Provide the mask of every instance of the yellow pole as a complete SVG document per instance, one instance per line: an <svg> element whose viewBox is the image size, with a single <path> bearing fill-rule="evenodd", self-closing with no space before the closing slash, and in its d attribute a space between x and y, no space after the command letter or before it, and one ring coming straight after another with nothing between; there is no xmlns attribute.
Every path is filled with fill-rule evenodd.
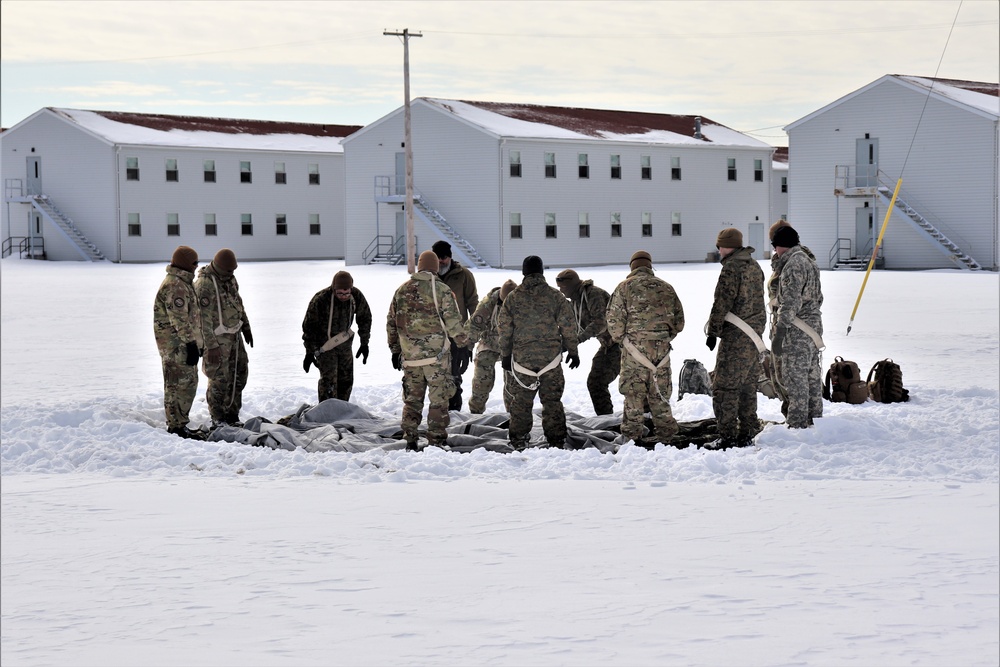
<svg viewBox="0 0 1000 667"><path fill-rule="evenodd" d="M882 242L885 231L892 212L902 183L901 177L897 182L893 195L890 202L868 265L864 279L855 304L847 330L847 336L851 331L855 315L857 311L871 271L876 260L877 254Z"/></svg>

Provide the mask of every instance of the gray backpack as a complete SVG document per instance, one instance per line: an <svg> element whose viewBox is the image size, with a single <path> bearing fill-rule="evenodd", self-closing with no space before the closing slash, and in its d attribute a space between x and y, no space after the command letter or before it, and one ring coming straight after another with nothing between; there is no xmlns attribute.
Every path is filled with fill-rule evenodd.
<svg viewBox="0 0 1000 667"><path fill-rule="evenodd" d="M686 393L696 394L711 395L711 383L709 375L704 365L699 361L695 359L686 359L683 363L679 376L678 385L678 399L682 399Z"/></svg>

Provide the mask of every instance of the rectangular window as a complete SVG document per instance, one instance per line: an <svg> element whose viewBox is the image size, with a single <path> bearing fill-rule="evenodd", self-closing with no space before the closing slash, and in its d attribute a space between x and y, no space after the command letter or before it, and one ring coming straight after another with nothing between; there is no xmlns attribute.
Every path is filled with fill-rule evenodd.
<svg viewBox="0 0 1000 667"><path fill-rule="evenodd" d="M680 157L671 157L671 179L677 181L682 180L681 173L681 166Z"/></svg>
<svg viewBox="0 0 1000 667"><path fill-rule="evenodd" d="M579 238L589 238L590 236L589 213L585 212L578 213L579 231Z"/></svg>
<svg viewBox="0 0 1000 667"><path fill-rule="evenodd" d="M582 179L589 179L589 173L588 154L578 154L578 177Z"/></svg>
<svg viewBox="0 0 1000 667"><path fill-rule="evenodd" d="M214 160L204 160L203 162L204 182L216 182L216 175L215 164Z"/></svg>
<svg viewBox="0 0 1000 667"><path fill-rule="evenodd" d="M651 156L641 156L641 176L642 180L651 180Z"/></svg>
<svg viewBox="0 0 1000 667"><path fill-rule="evenodd" d="M167 213L167 236L180 236L179 214L175 213Z"/></svg>
<svg viewBox="0 0 1000 667"><path fill-rule="evenodd" d="M736 181L737 179L736 161L735 158L727 158L727 162L728 178L729 181Z"/></svg>
<svg viewBox="0 0 1000 667"><path fill-rule="evenodd" d="M216 217L214 213L205 213L204 218L205 236L217 236L217 232Z"/></svg>
<svg viewBox="0 0 1000 667"><path fill-rule="evenodd" d="M252 183L251 161L240 161L240 183Z"/></svg>
<svg viewBox="0 0 1000 667"><path fill-rule="evenodd" d="M547 152L544 154L545 170L545 178L556 178L556 171L555 154Z"/></svg>
<svg viewBox="0 0 1000 667"><path fill-rule="evenodd" d="M309 231L310 235L320 235L320 215L314 213L309 215Z"/></svg>
<svg viewBox="0 0 1000 667"><path fill-rule="evenodd" d="M763 182L763 176L762 159L754 159L754 178L755 182Z"/></svg>
<svg viewBox="0 0 1000 667"><path fill-rule="evenodd" d="M510 239L522 239L522 233L521 214L512 212L509 216L510 230Z"/></svg>
<svg viewBox="0 0 1000 667"><path fill-rule="evenodd" d="M132 237L133 236L137 237L141 236L141 222L139 213L127 213L128 225L127 223L128 231L128 236Z"/></svg>
<svg viewBox="0 0 1000 667"><path fill-rule="evenodd" d="M241 234L244 236L252 236L253 234L252 214L241 214Z"/></svg>
<svg viewBox="0 0 1000 667"><path fill-rule="evenodd" d="M274 162L275 170L275 184L287 184L287 176L284 162Z"/></svg>
<svg viewBox="0 0 1000 667"><path fill-rule="evenodd" d="M782 193L786 193L788 192L787 185L787 177L782 176L784 177L781 177L781 191Z"/></svg>
<svg viewBox="0 0 1000 667"><path fill-rule="evenodd" d="M520 152L512 150L509 153L510 173L510 177L514 177L518 178L522 176L522 172Z"/></svg>
<svg viewBox="0 0 1000 667"><path fill-rule="evenodd" d="M611 238L620 238L622 235L621 212L613 212L611 215Z"/></svg>
<svg viewBox="0 0 1000 667"><path fill-rule="evenodd" d="M308 185L319 185L320 181L319 164L318 163L314 164L308 164Z"/></svg>
<svg viewBox="0 0 1000 667"><path fill-rule="evenodd" d="M544 213L545 231L545 238L557 238L556 213Z"/></svg>
<svg viewBox="0 0 1000 667"><path fill-rule="evenodd" d="M610 155L610 179L621 179L621 168L620 155Z"/></svg>
<svg viewBox="0 0 1000 667"><path fill-rule="evenodd" d="M287 219L286 214L276 214L276 235L283 236L287 236Z"/></svg>
<svg viewBox="0 0 1000 667"><path fill-rule="evenodd" d="M179 176L177 161L176 159L166 159L166 164L165 177L167 182L178 182Z"/></svg>
<svg viewBox="0 0 1000 667"><path fill-rule="evenodd" d="M679 212L671 212L671 235L677 237L682 236L681 213Z"/></svg>
<svg viewBox="0 0 1000 667"><path fill-rule="evenodd" d="M641 232L641 236L647 238L653 236L651 216L651 212L642 212Z"/></svg>
<svg viewBox="0 0 1000 667"><path fill-rule="evenodd" d="M140 180L139 171L139 159L136 157L126 157L126 178L130 181L136 181Z"/></svg>

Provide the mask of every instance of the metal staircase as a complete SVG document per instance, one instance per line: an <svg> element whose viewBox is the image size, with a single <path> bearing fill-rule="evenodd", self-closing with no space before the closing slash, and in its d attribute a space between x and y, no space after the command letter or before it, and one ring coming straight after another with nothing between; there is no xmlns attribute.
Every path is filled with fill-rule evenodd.
<svg viewBox="0 0 1000 667"><path fill-rule="evenodd" d="M965 270L982 270L981 265L965 252L938 227L933 224L903 197L901 192L897 197L895 203L895 208L902 213L921 234L927 238L959 268ZM891 202L893 189L882 183L881 178L877 191L880 199L887 205Z"/></svg>
<svg viewBox="0 0 1000 667"><path fill-rule="evenodd" d="M421 194L418 198L414 198L415 213L420 216L423 220L440 231L443 239L451 243L453 256L458 254L458 258L465 266L474 265L480 268L489 268L489 264L485 261L474 247L452 227L442 215L429 204L425 197Z"/></svg>
<svg viewBox="0 0 1000 667"><path fill-rule="evenodd" d="M46 195L35 195L31 197L31 206L56 227L81 255L85 260L94 261L106 261L105 257L99 249L83 235L70 218L60 211Z"/></svg>

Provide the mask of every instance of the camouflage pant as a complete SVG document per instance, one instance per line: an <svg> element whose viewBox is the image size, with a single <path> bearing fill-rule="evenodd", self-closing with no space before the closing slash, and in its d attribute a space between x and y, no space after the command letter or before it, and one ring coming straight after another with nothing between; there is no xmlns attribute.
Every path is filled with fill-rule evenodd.
<svg viewBox="0 0 1000 667"><path fill-rule="evenodd" d="M601 346L593 358L590 372L587 379L587 387L590 394L596 415L612 414L614 410L613 405L608 387L619 374L621 363L621 346L617 344L612 344L607 347Z"/></svg>
<svg viewBox="0 0 1000 667"><path fill-rule="evenodd" d="M621 371L619 379L619 390L624 398L624 406L621 433L627 439L638 440L644 437L644 416L647 405L651 415L655 431L650 437L664 443L668 442L678 431L678 425L672 414L669 401L672 393L672 374L669 362L656 375L635 359L624 348L621 355ZM665 340L648 340L636 345L654 364L669 354L670 348L669 342Z"/></svg>
<svg viewBox="0 0 1000 667"><path fill-rule="evenodd" d="M346 342L318 356L315 363L320 372L320 378L318 382L318 395L319 401L335 398L344 401L349 401L353 387L353 365L352 346L350 342Z"/></svg>
<svg viewBox="0 0 1000 667"><path fill-rule="evenodd" d="M553 446L561 446L565 443L567 430L564 407L561 400L565 385L565 378L560 364L537 379L539 384L538 389L527 389L512 377L505 384L511 395L509 410L510 414L509 439L512 444L519 446L527 443L533 423L533 412L534 398L537 393L542 406L542 429L547 442ZM530 385L534 383L535 377L518 374L521 384Z"/></svg>
<svg viewBox="0 0 1000 667"><path fill-rule="evenodd" d="M161 363L164 382L164 405L167 429L186 427L189 421L189 413L197 392L198 378L198 365L190 366L185 363L186 355L186 348L182 347L165 353L161 349Z"/></svg>
<svg viewBox="0 0 1000 667"><path fill-rule="evenodd" d="M822 417L823 412L822 393L823 382L819 351L809 336L795 327L790 327L783 342L782 351L778 358L778 368L779 378L788 396L787 403L782 406L782 410L786 417L786 422L789 427L802 428L812 425L813 419Z"/></svg>
<svg viewBox="0 0 1000 667"><path fill-rule="evenodd" d="M248 373L248 360L245 348L239 334L219 336L221 358L218 364L209 364L207 357L203 358L203 370L208 379L208 387L206 393L206 400L213 421L231 423L238 421L242 402L242 392L247 383Z"/></svg>
<svg viewBox="0 0 1000 667"><path fill-rule="evenodd" d="M759 354L753 341L741 331L724 334L719 345L712 391L713 406L718 426L718 435L725 440L752 438L761 430L757 414L757 383L760 369Z"/></svg>
<svg viewBox="0 0 1000 667"><path fill-rule="evenodd" d="M500 358L500 353L489 349L482 349L476 354L472 387L472 393L469 399L468 405L470 413L479 414L484 413L486 405L495 383L496 375L496 365ZM504 380L504 386L503 398L505 409L509 412L510 397L506 385L506 373L502 373Z"/></svg>
<svg viewBox="0 0 1000 667"><path fill-rule="evenodd" d="M404 404L401 426L407 443L416 443L418 435L418 428L422 418L425 392L428 396L429 402L427 420L427 439L429 444L445 444L447 439L447 428L450 422L448 403L456 388L450 372L450 359L444 358L442 362L416 367L404 367L402 384Z"/></svg>

